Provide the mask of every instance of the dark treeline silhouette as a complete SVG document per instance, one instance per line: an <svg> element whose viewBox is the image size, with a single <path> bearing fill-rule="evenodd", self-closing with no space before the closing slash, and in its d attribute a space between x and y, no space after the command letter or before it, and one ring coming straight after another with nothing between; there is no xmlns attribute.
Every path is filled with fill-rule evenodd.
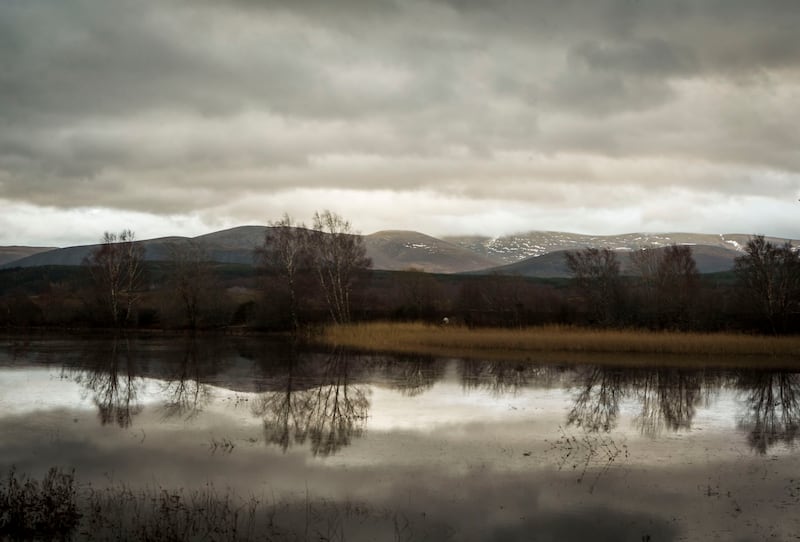
<svg viewBox="0 0 800 542"><path fill-rule="evenodd" d="M169 261L145 262L131 231L108 235L81 268L47 267L0 271L0 325L14 327L41 326L122 328L206 329L238 327L268 330L293 330L333 322L380 320L450 322L473 326L522 327L549 324L702 331L741 331L777 334L800 332L800 255L789 244L776 246L757 235L749 240L731 272L699 275L690 245L624 252L591 248L567 253L565 262L573 278L542 279L498 274L478 275L433 274L414 269L403 271L370 271L362 238L352 232L349 222L327 211L316 215L310 229L286 216L271 227L249 266L218 263L189 241L175 242Z"/></svg>

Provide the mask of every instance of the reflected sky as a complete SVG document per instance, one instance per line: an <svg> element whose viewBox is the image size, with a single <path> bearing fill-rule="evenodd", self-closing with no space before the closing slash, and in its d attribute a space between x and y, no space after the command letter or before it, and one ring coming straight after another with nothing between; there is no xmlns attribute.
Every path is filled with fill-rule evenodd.
<svg viewBox="0 0 800 542"><path fill-rule="evenodd" d="M702 538L757 540L770 533L783 538L800 527L786 512L800 504L800 455L796 451L799 375L790 372L552 367L441 359L357 356L339 352L309 352L285 343L266 344L256 339L192 340L180 338L106 341L32 341L23 349L0 346L0 466L38 474L55 465L75 468L79 480L94 484L121 483L152 486L195 487L210 483L246 494L262 494L291 503L306 499L307 492L332 502L368 502L372 507L401 512L418 539L524 540L533 529L552 537L621 540Z"/></svg>

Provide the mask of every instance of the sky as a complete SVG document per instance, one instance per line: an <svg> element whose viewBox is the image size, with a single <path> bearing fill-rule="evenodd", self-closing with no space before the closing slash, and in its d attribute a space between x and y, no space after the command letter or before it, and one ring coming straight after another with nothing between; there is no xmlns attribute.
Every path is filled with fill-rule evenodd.
<svg viewBox="0 0 800 542"><path fill-rule="evenodd" d="M794 0L311 0L1 0L0 17L0 244L60 246L96 242L105 231L134 230L139 238L200 234L244 224L269 224L286 214L307 223L316 210L329 209L349 219L357 232L405 229L436 235L482 234L492 236L539 229L598 234L653 232L748 233L800 239L800 1Z"/></svg>

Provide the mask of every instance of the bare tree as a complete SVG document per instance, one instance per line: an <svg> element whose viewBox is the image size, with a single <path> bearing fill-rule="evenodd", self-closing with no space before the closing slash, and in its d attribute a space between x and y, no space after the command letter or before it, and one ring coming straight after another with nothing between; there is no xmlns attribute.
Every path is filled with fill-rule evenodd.
<svg viewBox="0 0 800 542"><path fill-rule="evenodd" d="M583 294L596 322L603 324L611 324L615 319L619 297L619 283L620 265L615 253L609 249L586 248L580 251L566 253L566 263L573 275L577 285Z"/></svg>
<svg viewBox="0 0 800 542"><path fill-rule="evenodd" d="M308 266L310 258L310 234L303 223L296 223L288 214L284 214L281 220L269 224L271 228L266 232L263 245L257 249L256 256L261 265L268 269L275 269L284 279L289 297L290 314L293 327L296 331L299 327L298 277L301 271Z"/></svg>
<svg viewBox="0 0 800 542"><path fill-rule="evenodd" d="M126 229L118 234L105 232L101 244L90 253L85 262L89 268L103 305L110 313L111 320L115 326L129 322L135 306L139 299L139 292L143 275L144 247L136 241L134 232Z"/></svg>
<svg viewBox="0 0 800 542"><path fill-rule="evenodd" d="M665 248L647 248L635 251L629 255L633 272L640 277L641 307L641 314L653 324L661 326L670 326L685 327L689 322L699 287L699 277L691 246L674 244Z"/></svg>
<svg viewBox="0 0 800 542"><path fill-rule="evenodd" d="M673 244L664 250L660 259L657 271L657 298L659 310L663 324L673 326L684 327L688 324L692 314L692 309L697 296L699 285L699 275L693 255L691 247L686 245L677 245Z"/></svg>
<svg viewBox="0 0 800 542"><path fill-rule="evenodd" d="M788 242L779 247L765 240L764 236L759 235L750 239L745 248L746 254L735 260L735 269L739 284L759 313L766 318L773 332L782 331L789 316L800 309L800 256Z"/></svg>
<svg viewBox="0 0 800 542"><path fill-rule="evenodd" d="M351 295L354 280L357 274L371 266L371 261L366 255L366 249L361 236L353 233L350 223L337 214L327 210L315 214L313 220L313 229L311 233L311 252L319 281L332 318L335 323L345 323L351 321Z"/></svg>
<svg viewBox="0 0 800 542"><path fill-rule="evenodd" d="M650 306L654 306L656 302L657 280L658 273L661 257L658 248L649 247L636 250L630 253L629 256L633 273L639 276L641 280L641 284L644 294L644 302Z"/></svg>
<svg viewBox="0 0 800 542"><path fill-rule="evenodd" d="M187 325L193 330L197 327L209 301L209 297L213 288L213 280L210 259L205 249L193 241L170 244L169 250L173 266L170 279L182 307L186 320Z"/></svg>

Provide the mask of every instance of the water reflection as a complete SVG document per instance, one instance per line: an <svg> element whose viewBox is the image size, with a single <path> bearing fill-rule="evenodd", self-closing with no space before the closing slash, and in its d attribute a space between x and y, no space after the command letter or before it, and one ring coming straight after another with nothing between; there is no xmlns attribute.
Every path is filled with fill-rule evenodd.
<svg viewBox="0 0 800 542"><path fill-rule="evenodd" d="M633 392L641 405L640 413L636 419L636 423L642 433L652 437L658 436L664 430L672 431L689 430L696 415L697 407L704 403L709 391L717 383L714 375L709 376L705 371L691 371L680 369L660 369L643 372L633 382ZM714 383L709 382L710 377Z"/></svg>
<svg viewBox="0 0 800 542"><path fill-rule="evenodd" d="M697 409L720 382L718 376L704 371L667 368L659 369L611 369L599 367L590 367L577 371L575 382L579 390L575 396L574 405L568 416L568 425L573 425L591 432L609 432L616 427L622 400L630 400L639 406L634 422L643 435L655 437L665 430L676 432L690 429Z"/></svg>
<svg viewBox="0 0 800 542"><path fill-rule="evenodd" d="M742 393L746 407L745 413L738 422L739 427L747 433L748 442L753 449L763 454L776 444L780 442L790 445L794 443L798 435L798 426L800 411L800 376L796 373L756 371L742 371L737 374L735 381L736 386Z"/></svg>
<svg viewBox="0 0 800 542"><path fill-rule="evenodd" d="M201 349L196 338L192 337L187 340L184 349L184 354L177 363L171 365L171 370L163 382L162 391L164 402L162 409L164 419L180 417L187 421L197 416L212 399L211 387L204 382L216 366L217 358L213 349Z"/></svg>
<svg viewBox="0 0 800 542"><path fill-rule="evenodd" d="M739 428L746 431L749 444L754 451L764 454L777 443L792 445L797 438L800 421L800 374L783 371L740 371L730 372L678 369L614 369L599 367L587 367L576 370L574 380L575 392L573 405L568 415L567 424L592 432L610 432L616 428L622 401L631 401L639 411L633 421L644 436L656 437L665 431L674 432L691 430L698 406L709 406L720 389L733 388L740 392L741 406L744 413L738 421Z"/></svg>
<svg viewBox="0 0 800 542"><path fill-rule="evenodd" d="M620 401L626 389L627 379L623 372L599 367L584 367L579 369L575 377L575 381L579 389L567 418L567 424L577 426L591 432L603 431L607 432L616 427L619 413Z"/></svg>
<svg viewBox="0 0 800 542"><path fill-rule="evenodd" d="M390 383L391 387L407 397L414 397L431 390L436 383L444 378L448 362L427 356L404 356L396 358L384 357L379 360L386 381Z"/></svg>
<svg viewBox="0 0 800 542"><path fill-rule="evenodd" d="M352 357L343 351L336 350L322 358L304 360L294 351L272 384L276 390L260 393L252 410L254 415L263 418L263 427L265 442L279 446L284 452L293 444L301 445L308 441L313 454L325 456L334 453L363 433L370 405L368 387L353 381L354 371Z"/></svg>
<svg viewBox="0 0 800 542"><path fill-rule="evenodd" d="M364 434L370 414L372 390L377 386L395 391L406 400L421 398L435 390L438 383L447 382L458 385L463 395L486 394L492 397L515 397L545 389L570 390L562 425L590 433L607 433L632 427L646 437L693 430L699 411L713 409L721 392L736 395L734 421L753 451L764 454L777 445L792 446L800 433L800 374L786 371L656 368L652 369L585 366L551 366L490 361L443 360L419 356L392 357L355 355L338 349L331 352L310 351L294 343L247 339L215 340L191 337L170 341L149 341L121 336L112 340L58 343L66 350L40 348L35 342L26 346L27 364L64 359L63 374L78 383L96 407L100 424L129 428L143 409L143 399L165 419L193 420L227 393L246 394L250 415L260 421L264 442L285 452L294 446L306 447L316 456L333 455ZM12 344L6 350L6 363L19 364L18 348Z"/></svg>
<svg viewBox="0 0 800 542"><path fill-rule="evenodd" d="M98 416L102 425L115 424L123 428L129 427L134 416L141 412L142 406L138 401L142 380L140 376L143 372L131 350L130 342L127 338L116 338L95 348L84 352L83 362L78 370L65 368L65 372L72 372L75 381L82 386L92 395L92 399L98 410Z"/></svg>

